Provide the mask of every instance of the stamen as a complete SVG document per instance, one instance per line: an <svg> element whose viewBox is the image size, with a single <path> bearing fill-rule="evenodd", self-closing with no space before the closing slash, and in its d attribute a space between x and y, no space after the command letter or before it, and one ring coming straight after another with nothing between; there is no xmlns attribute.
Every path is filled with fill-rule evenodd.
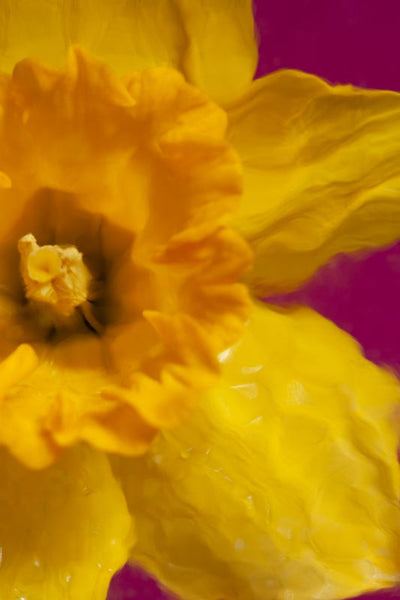
<svg viewBox="0 0 400 600"><path fill-rule="evenodd" d="M19 240L18 247L21 257L20 267L25 287L26 298L50 305L53 310L60 315L67 317L73 313L74 309L86 303L88 298L91 275L83 261L82 255L75 246L45 245L40 247L32 234L27 234Z"/></svg>

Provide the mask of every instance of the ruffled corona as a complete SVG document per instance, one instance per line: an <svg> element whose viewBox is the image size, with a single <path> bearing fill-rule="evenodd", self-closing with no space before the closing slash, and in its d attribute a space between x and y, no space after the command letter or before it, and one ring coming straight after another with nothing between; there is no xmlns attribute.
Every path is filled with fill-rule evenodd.
<svg viewBox="0 0 400 600"><path fill-rule="evenodd" d="M12 76L1 77L2 110L0 168L3 173L0 210L0 295L1 366L0 442L28 466L39 468L51 463L62 448L84 439L100 449L131 455L143 452L159 427L172 427L188 414L199 390L207 386L218 373L217 354L237 339L249 305L245 289L236 280L249 263L250 253L241 238L224 225L225 218L232 212L241 189L241 170L235 154L225 141L226 114L171 69L154 69L134 74L122 82L105 67L75 48L64 71L53 71L29 60L18 64Z"/></svg>

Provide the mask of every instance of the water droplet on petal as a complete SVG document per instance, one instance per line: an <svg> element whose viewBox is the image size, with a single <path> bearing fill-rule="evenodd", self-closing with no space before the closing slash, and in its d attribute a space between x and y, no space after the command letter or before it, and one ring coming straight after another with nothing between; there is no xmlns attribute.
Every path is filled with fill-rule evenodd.
<svg viewBox="0 0 400 600"><path fill-rule="evenodd" d="M242 551L245 545L243 540L239 538L236 540L234 545L235 549L237 552Z"/></svg>

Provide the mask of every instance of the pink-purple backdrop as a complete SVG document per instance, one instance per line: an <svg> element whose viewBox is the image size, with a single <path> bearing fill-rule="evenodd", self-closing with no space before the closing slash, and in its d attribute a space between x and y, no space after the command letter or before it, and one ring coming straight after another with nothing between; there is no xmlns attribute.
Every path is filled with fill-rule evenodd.
<svg viewBox="0 0 400 600"><path fill-rule="evenodd" d="M260 59L257 77L281 68L296 68L316 74L336 83L349 83L365 87L400 91L400 62L399 58L400 0L254 0L255 14L260 40ZM349 332L363 345L366 355L376 363L389 365L400 374L400 243L391 249L379 252L363 260L340 257L321 270L315 278L301 290L283 299L284 303L299 302L308 304ZM167 600L167 596L160 591L156 583L141 572L125 567L113 580L107 600ZM362 596L357 600L400 600L400 589Z"/></svg>

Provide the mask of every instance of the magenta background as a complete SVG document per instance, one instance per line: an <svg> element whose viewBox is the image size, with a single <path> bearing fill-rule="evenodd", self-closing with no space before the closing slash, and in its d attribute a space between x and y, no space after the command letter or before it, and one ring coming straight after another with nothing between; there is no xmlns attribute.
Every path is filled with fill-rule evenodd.
<svg viewBox="0 0 400 600"><path fill-rule="evenodd" d="M261 76L279 68L297 68L319 75L333 82L345 83L374 88L400 90L400 0L255 0L254 5L260 41L260 60L257 75ZM281 300L287 302L300 302L308 304L349 332L361 343L367 356L379 364L388 364L400 374L400 244L389 250L382 251L362 260L340 257L326 266L305 288ZM114 577L107 600L165 600L156 583L141 572L126 567ZM358 600L400 600L400 589L362 596Z"/></svg>

